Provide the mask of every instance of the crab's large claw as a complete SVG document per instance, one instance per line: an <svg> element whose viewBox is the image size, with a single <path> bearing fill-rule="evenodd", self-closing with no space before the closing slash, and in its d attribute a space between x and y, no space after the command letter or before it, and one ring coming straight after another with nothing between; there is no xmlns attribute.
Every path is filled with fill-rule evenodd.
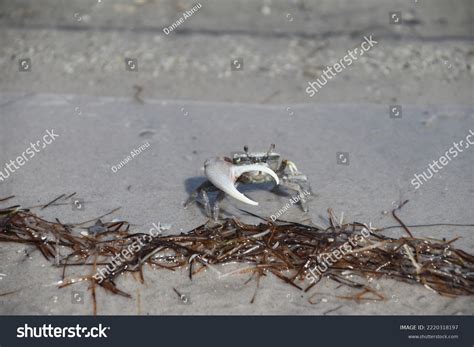
<svg viewBox="0 0 474 347"><path fill-rule="evenodd" d="M243 173L251 171L261 171L273 177L277 184L279 184L279 179L275 172L266 166L260 164L238 165L240 166L235 165L223 158L214 158L206 161L204 165L205 169L205 173L210 182L223 191L232 197L242 202L252 205L257 206L258 203L248 198L237 190L235 186L235 182Z"/></svg>

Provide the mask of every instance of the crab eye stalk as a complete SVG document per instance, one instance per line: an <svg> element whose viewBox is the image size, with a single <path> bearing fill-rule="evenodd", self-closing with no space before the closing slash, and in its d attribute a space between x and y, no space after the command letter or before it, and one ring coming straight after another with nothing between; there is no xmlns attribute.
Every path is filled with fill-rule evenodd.
<svg viewBox="0 0 474 347"><path fill-rule="evenodd" d="M204 165L205 169L205 174L211 183L232 197L240 201L255 206L259 203L250 199L236 189L235 184L236 181L243 173L253 171L259 171L268 174L275 180L276 184L279 184L279 179L275 172L266 166L261 164L254 164L237 166L221 158L214 158L206 161Z"/></svg>

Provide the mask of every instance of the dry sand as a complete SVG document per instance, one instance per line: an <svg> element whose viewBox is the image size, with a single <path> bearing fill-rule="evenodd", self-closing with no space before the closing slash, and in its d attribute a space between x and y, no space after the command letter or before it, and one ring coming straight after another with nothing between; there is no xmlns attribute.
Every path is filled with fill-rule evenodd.
<svg viewBox="0 0 474 347"><path fill-rule="evenodd" d="M364 104L318 105L282 105L263 105L147 100L143 105L132 99L58 95L24 95L0 94L2 121L0 129L0 164L14 159L49 129L53 129L60 137L0 184L0 197L15 193L18 203L27 206L48 201L63 193L75 192L86 202L84 211L74 211L71 205L52 207L40 212L47 218L59 217L62 222L77 222L98 216L118 206L122 207L115 217L124 218L136 225L136 230L147 231L153 222L169 223L173 226L167 233L177 233L188 230L207 220L196 206L184 210L181 205L188 195L203 179L202 164L207 157L225 155L248 144L251 150L265 150L274 142L282 156L293 160L310 179L315 194L310 202L310 212L306 217L295 207L283 216L294 221L307 217L319 225L329 206L339 215L342 211L348 221L359 221L382 227L396 224L389 214L382 214L401 200L411 200L399 215L408 225L439 222L472 223L474 148L468 148L416 191L410 182L414 174L426 169L429 162L440 157L456 141L462 140L474 126L473 107L454 105L424 107L404 105L402 119L390 119L387 105ZM175 273L146 270L146 284L140 285L129 277L120 279L117 285L133 295L133 300L98 292L98 310L102 314L320 314L335 309L331 314L473 314L474 301L467 297L452 299L439 296L423 287L383 279L372 284L388 298L386 302L354 303L334 298L335 285L327 280L317 288L319 303L312 305L307 302L308 296L269 276L263 279L254 304L249 304L255 289L255 281L244 284L249 276L239 275L220 278L209 270L189 280L185 271ZM1 297L0 314L91 314L92 306L86 283L82 283L63 289L56 288L61 273L29 247L0 243L0 292L20 290L17 294ZM286 204L287 198L275 196L264 186L242 190L261 205L257 208L248 207L230 199L225 199L224 208L228 213L238 215L237 206L268 217ZM451 238L461 236L456 246L470 252L474 249L473 229L464 227L416 228L415 235ZM110 170L133 150L146 142L151 145L116 173ZM349 152L350 165L337 165L335 152ZM190 304L182 304L172 287L189 296ZM387 235L402 236L402 230L390 230ZM75 303L75 298L82 297L83 303Z"/></svg>

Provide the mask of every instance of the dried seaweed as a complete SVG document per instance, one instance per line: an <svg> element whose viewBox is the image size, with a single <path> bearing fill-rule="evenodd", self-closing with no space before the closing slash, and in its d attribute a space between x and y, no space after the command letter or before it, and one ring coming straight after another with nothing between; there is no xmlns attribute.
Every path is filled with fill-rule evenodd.
<svg viewBox="0 0 474 347"><path fill-rule="evenodd" d="M0 242L12 242L34 245L44 257L62 268L62 287L81 281L90 281L95 306L96 285L107 291L127 297L131 296L117 287L116 280L127 272L138 273L140 281L144 282L143 267L147 265L153 268L172 271L188 268L190 278L207 268L217 271L218 265L234 263L246 266L220 276L224 277L236 273L250 273L257 281L256 290L251 302L254 301L261 276L272 274L297 290L307 291L319 284L322 278L327 278L344 286L359 289L358 294L339 298L363 300L369 295L371 300L384 300L383 295L371 288L369 279L385 277L414 284L421 284L443 296L474 295L474 256L452 246L456 238L450 241L413 237L408 227L395 214L406 202L391 213L407 233L407 237L393 238L382 234L383 229L377 229L359 222L346 223L336 218L332 210L328 210L330 227L325 228L284 221L272 222L264 219L259 225L245 224L235 218L228 218L217 223L211 222L201 225L184 234L152 237L127 259L117 265L115 269L99 280L94 276L99 268L109 265L113 258L146 234L132 233L128 222L103 222L99 219L115 211L110 212L94 220L75 224L64 224L57 219L53 222L44 220L28 209L23 209L16 205L0 210ZM369 234L363 241L335 262L315 280L313 268L322 262L322 255L328 254L341 247L364 230ZM87 274L79 278L66 279L68 267L88 267ZM60 245L69 250L67 255L59 256ZM430 227L440 227L444 224L434 224ZM0 199L4 204L10 198Z"/></svg>

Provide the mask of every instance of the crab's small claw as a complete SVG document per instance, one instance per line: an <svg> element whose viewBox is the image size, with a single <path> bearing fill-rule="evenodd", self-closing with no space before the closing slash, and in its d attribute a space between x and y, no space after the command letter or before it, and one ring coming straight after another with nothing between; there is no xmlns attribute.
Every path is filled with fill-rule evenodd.
<svg viewBox="0 0 474 347"><path fill-rule="evenodd" d="M233 164L230 161L223 158L214 158L206 161L204 165L206 175L210 182L223 191L232 197L240 201L255 206L259 203L248 198L237 190L235 186L235 182L243 173L251 171L260 171L270 175L275 180L278 185L279 183L279 179L275 172L266 166L259 164L240 165L238 166Z"/></svg>

